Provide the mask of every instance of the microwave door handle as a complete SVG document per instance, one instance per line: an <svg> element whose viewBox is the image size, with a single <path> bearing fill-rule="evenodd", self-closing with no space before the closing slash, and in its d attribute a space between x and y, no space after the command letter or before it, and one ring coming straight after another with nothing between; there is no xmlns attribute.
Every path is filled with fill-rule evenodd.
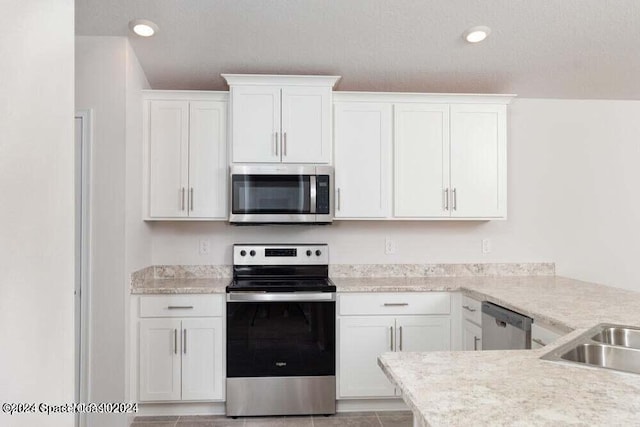
<svg viewBox="0 0 640 427"><path fill-rule="evenodd" d="M311 175L310 178L310 208L309 213L314 214L316 213L316 175Z"/></svg>

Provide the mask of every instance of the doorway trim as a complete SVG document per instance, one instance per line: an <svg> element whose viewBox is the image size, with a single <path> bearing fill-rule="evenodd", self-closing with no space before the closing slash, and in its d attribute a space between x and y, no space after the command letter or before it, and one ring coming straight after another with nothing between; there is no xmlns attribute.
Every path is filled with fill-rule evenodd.
<svg viewBox="0 0 640 427"><path fill-rule="evenodd" d="M91 320L89 311L91 290L91 230L90 225L91 151L93 136L93 110L77 110L74 120L80 121L80 133L81 141L74 141L76 153L75 158L75 194L76 206L75 210L76 222L75 238L76 242L76 276L74 306L74 311L76 320L75 331L75 398L77 402L85 403L92 402L89 394L90 374L90 345L91 341L90 326ZM83 427L87 425L86 414L78 414L75 421L77 427Z"/></svg>

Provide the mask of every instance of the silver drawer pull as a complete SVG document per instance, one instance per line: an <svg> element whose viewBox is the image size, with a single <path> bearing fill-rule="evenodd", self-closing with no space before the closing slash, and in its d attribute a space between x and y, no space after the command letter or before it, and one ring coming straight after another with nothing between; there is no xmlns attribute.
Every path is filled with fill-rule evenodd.
<svg viewBox="0 0 640 427"><path fill-rule="evenodd" d="M390 330L390 351L393 351L393 328L391 325Z"/></svg>
<svg viewBox="0 0 640 427"><path fill-rule="evenodd" d="M478 342L482 339L474 336L474 351L478 351Z"/></svg>
<svg viewBox="0 0 640 427"><path fill-rule="evenodd" d="M167 307L169 310L178 309L192 309L195 307L193 306L169 306Z"/></svg>
<svg viewBox="0 0 640 427"><path fill-rule="evenodd" d="M544 346L548 345L543 341L541 340L536 338L532 338L532 340L533 342L538 344L544 347Z"/></svg>
<svg viewBox="0 0 640 427"><path fill-rule="evenodd" d="M384 303L384 306L407 306L410 304L406 303Z"/></svg>
<svg viewBox="0 0 640 427"><path fill-rule="evenodd" d="M467 310L471 312L473 312L477 311L476 309L472 309L470 306L464 305L462 307Z"/></svg>

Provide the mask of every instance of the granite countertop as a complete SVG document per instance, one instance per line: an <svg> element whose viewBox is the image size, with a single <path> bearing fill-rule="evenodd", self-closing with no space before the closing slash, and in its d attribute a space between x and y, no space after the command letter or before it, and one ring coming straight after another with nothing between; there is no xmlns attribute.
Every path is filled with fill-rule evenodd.
<svg viewBox="0 0 640 427"><path fill-rule="evenodd" d="M386 375L402 390L403 398L412 410L418 426L489 426L634 425L640 424L640 376L593 368L543 361L538 358L549 351L552 345L540 350L459 352L385 353L379 359L379 363ZM580 334L581 329L561 338L553 347L562 344Z"/></svg>
<svg viewBox="0 0 640 427"><path fill-rule="evenodd" d="M226 287L231 282L232 278L152 278L144 281L131 288L131 294L201 294L222 293L226 293Z"/></svg>
<svg viewBox="0 0 640 427"><path fill-rule="evenodd" d="M435 280L435 287L447 286L454 287L456 282L460 281L458 288L462 293L479 300L488 300L528 315L538 321L543 321L569 333L552 344L537 350L484 351L478 352L408 352L386 353L379 357L379 364L387 376L403 392L403 398L413 411L417 421L423 425L475 425L640 425L640 375L631 374L569 364L543 361L540 357L581 334L585 330L602 322L640 325L640 293L561 277L476 277L472 278L448 278L444 281L430 278L421 285L428 286L428 282ZM359 286L352 282L350 287L355 290ZM400 279L397 284L404 289Z"/></svg>

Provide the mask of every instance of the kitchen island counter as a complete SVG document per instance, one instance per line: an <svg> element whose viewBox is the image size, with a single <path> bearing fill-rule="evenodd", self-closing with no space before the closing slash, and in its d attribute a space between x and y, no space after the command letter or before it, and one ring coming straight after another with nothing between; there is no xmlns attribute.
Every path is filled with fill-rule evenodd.
<svg viewBox="0 0 640 427"><path fill-rule="evenodd" d="M459 290L472 298L494 302L566 331L574 330L547 347L536 350L523 350L463 352L403 352L385 353L379 357L379 365L388 377L402 392L403 398L414 413L416 426L463 425L554 425L640 425L640 375L619 372L566 363L557 363L540 360L541 356L575 338L589 328L603 322L640 326L640 293L561 277L485 277L481 278L460 278Z"/></svg>

